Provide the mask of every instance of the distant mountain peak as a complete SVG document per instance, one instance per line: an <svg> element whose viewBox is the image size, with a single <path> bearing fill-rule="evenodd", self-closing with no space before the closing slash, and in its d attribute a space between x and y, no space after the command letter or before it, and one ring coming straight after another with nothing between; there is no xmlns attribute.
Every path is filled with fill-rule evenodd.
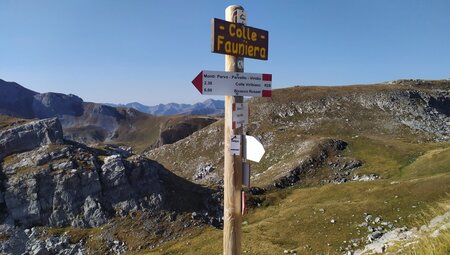
<svg viewBox="0 0 450 255"><path fill-rule="evenodd" d="M27 88L15 82L5 81L7 80L0 79L0 86L4 87L2 89L2 90L11 89L19 90L23 92L26 92L32 94L38 94L38 93Z"/></svg>
<svg viewBox="0 0 450 255"><path fill-rule="evenodd" d="M133 102L125 104L113 104L107 103L106 105L117 107L126 107L134 109L144 113L146 113L158 116L175 115L224 115L224 101L222 100L207 99L205 101L193 104L185 104L173 103L173 102L165 104L160 103L160 104L152 106L147 106L138 102Z"/></svg>

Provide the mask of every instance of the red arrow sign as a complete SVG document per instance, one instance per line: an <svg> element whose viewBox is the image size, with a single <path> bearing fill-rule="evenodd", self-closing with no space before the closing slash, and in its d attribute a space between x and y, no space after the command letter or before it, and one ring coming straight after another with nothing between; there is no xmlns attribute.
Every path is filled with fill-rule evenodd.
<svg viewBox="0 0 450 255"><path fill-rule="evenodd" d="M201 71L192 82L193 84L201 94L208 95L218 95L241 96L271 97L271 92L272 75L270 74L247 73L212 71Z"/></svg>
<svg viewBox="0 0 450 255"><path fill-rule="evenodd" d="M203 93L202 94L203 86L203 72L204 71L200 72L197 76L192 82L197 89L202 95Z"/></svg>

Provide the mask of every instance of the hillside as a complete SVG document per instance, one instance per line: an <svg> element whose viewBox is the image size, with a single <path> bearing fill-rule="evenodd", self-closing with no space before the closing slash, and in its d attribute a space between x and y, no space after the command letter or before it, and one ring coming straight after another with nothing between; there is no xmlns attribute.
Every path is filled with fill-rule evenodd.
<svg viewBox="0 0 450 255"><path fill-rule="evenodd" d="M429 142L447 141L450 136L450 101L448 97L450 81L433 81L405 82L388 85L384 84L336 87L297 87L275 90L271 99L253 98L250 102L250 123L246 132L260 139L267 151L261 163L253 165L252 179L255 186L269 185L279 177L285 175L296 168L304 159L321 157L325 151L332 156L342 150L337 148L336 141L343 141L351 147L361 145L371 146L405 144L419 149ZM213 181L218 181L222 175L223 123L217 123L175 144L159 148L148 153L148 157L163 163L170 169L183 177L191 179L204 163L217 170L210 175L218 175ZM374 173L391 175L393 173L384 173L379 169L371 169ZM364 166L365 172L370 173L369 169ZM353 161L352 157L344 160Z"/></svg>
<svg viewBox="0 0 450 255"><path fill-rule="evenodd" d="M134 150L139 152L156 147L160 145L175 142L216 121L216 118L197 116L165 116L159 117L146 114L130 108L119 108L93 103L85 102L77 96L51 92L45 93L34 92L14 82L7 82L0 79L0 114L23 119L40 119L54 117L58 117L61 121L66 139L88 144L106 143L132 145Z"/></svg>
<svg viewBox="0 0 450 255"><path fill-rule="evenodd" d="M99 104L89 103L84 103L84 113L80 116L75 116L65 115L59 117L63 126L66 138L72 140L88 144L107 143L130 146L137 152L142 152L166 144L172 143L186 137L196 131L217 121L217 119L208 117L198 116L153 116L128 108L115 108Z"/></svg>
<svg viewBox="0 0 450 255"><path fill-rule="evenodd" d="M267 152L260 164L252 164L252 190L248 203L252 208L244 220L243 233L243 251L249 254L282 254L284 250L294 250L301 254L340 254L348 250L355 251L391 230L405 226L410 227L418 226L417 218L440 202L449 200L450 184L450 111L450 81L428 81L408 80L386 84L364 85L336 87L297 87L275 90L271 99L257 98L250 100L250 124L246 132L260 138ZM145 154L151 159L156 160L175 173L195 182L213 186L220 185L223 172L222 150L223 144L223 123L216 123L172 145L166 145ZM213 229L206 229L203 233L189 240L190 246L183 245L186 239L164 246L162 251L148 254L219 254L221 249L221 232ZM367 215L381 218L380 222L363 226Z"/></svg>

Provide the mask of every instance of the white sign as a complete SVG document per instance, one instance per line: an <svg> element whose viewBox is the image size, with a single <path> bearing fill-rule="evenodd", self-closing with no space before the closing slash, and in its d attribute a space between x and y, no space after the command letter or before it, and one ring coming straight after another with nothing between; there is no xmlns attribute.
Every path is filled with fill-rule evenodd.
<svg viewBox="0 0 450 255"><path fill-rule="evenodd" d="M246 159L251 161L258 162L259 162L265 153L265 150L263 146L255 137L246 135L245 138L245 151Z"/></svg>
<svg viewBox="0 0 450 255"><path fill-rule="evenodd" d="M214 71L201 71L192 82L202 95L217 95L242 96L271 97L272 92L271 88L272 80L272 74L247 73Z"/></svg>
<svg viewBox="0 0 450 255"><path fill-rule="evenodd" d="M231 155L240 155L241 145L241 136L239 135L235 135L231 137L230 149Z"/></svg>
<svg viewBox="0 0 450 255"><path fill-rule="evenodd" d="M248 104L246 103L235 103L233 104L232 113L232 128L235 129L239 127L241 127L248 124L249 111Z"/></svg>

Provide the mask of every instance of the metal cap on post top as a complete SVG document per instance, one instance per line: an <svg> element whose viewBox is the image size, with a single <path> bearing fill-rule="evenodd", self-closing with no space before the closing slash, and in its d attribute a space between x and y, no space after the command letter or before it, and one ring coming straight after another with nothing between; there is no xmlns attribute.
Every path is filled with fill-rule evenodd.
<svg viewBox="0 0 450 255"><path fill-rule="evenodd" d="M230 17L230 19L226 16L226 20L231 22L238 23L246 25L247 24L247 20L245 11L243 7L239 5L230 5L232 6L228 6L225 11L226 15L231 12L232 17Z"/></svg>
<svg viewBox="0 0 450 255"><path fill-rule="evenodd" d="M247 23L247 15L243 7L239 5L231 5L226 8L225 13L225 17L226 21L230 22L243 24L246 25ZM238 57L230 55L225 55L225 71L232 72L243 72L244 70L244 58L242 57Z"/></svg>

